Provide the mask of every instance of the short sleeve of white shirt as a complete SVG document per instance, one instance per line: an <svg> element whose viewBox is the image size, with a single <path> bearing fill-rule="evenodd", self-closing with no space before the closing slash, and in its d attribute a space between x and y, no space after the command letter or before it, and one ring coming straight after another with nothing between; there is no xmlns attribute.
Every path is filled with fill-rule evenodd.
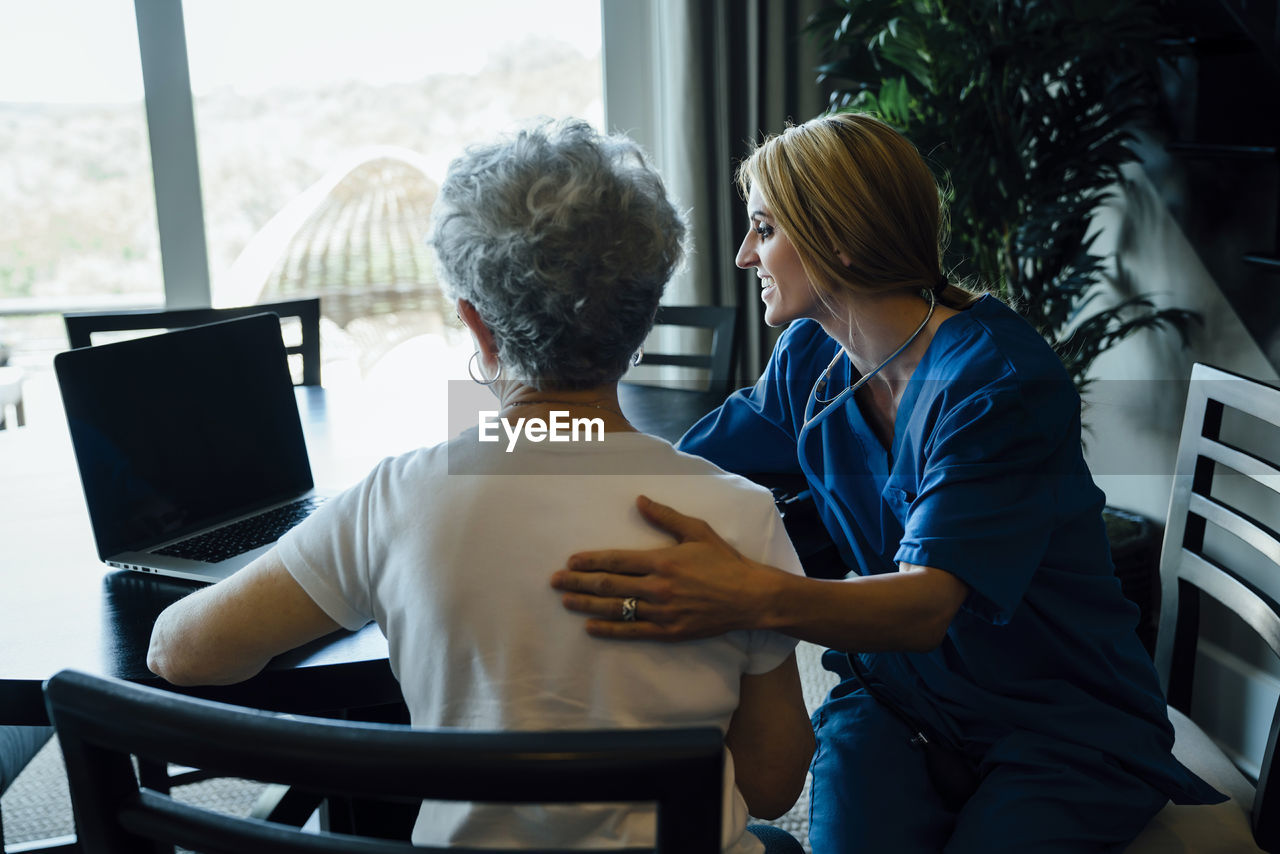
<svg viewBox="0 0 1280 854"><path fill-rule="evenodd" d="M760 562L793 574L802 575L803 569L776 509L771 494L765 493L761 500L761 524L758 528L763 534L759 552L744 552ZM758 675L770 672L779 666L791 655L797 644L796 639L777 632L766 630L748 631L748 663L744 671L747 675Z"/></svg>
<svg viewBox="0 0 1280 854"><path fill-rule="evenodd" d="M379 463L364 480L326 501L308 518L281 538L277 546L279 555L289 573L325 613L347 630L355 631L376 618L368 568L378 565L386 546L372 533L379 504L384 504L395 459L386 459Z"/></svg>

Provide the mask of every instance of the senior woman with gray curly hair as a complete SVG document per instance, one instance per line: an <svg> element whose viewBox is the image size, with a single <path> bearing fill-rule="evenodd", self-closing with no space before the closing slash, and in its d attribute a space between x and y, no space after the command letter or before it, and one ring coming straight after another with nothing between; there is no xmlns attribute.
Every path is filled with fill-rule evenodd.
<svg viewBox="0 0 1280 854"><path fill-rule="evenodd" d="M435 212L432 239L459 315L476 339L472 378L492 388L504 419L572 417L596 420L602 429L590 441L487 444L478 428L445 443L381 462L363 482L328 502L259 560L227 580L183 599L160 616L153 633L148 666L176 684L228 683L251 677L274 655L337 629L380 624L415 727L528 730L717 725L726 733L722 850L758 853L771 828L747 832L748 813L767 818L786 812L801 790L814 742L800 692L791 639L768 631L749 631L681 644L624 644L587 638L544 581L547 572L576 551L625 543L634 549L662 544L666 537L645 523L633 504L637 492L696 508L746 556L797 572L800 568L767 491L633 429L618 405L616 384L650 328L664 285L681 258L684 224L637 147L622 136L601 136L581 121L544 125L469 151L450 166ZM655 832L651 805L573 805L532 807L428 802L421 805L414 842L501 848L651 846Z"/></svg>

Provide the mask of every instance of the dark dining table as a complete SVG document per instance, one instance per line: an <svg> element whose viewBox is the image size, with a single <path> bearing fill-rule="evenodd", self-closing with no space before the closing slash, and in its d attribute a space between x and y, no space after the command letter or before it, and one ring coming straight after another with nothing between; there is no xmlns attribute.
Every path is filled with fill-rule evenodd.
<svg viewBox="0 0 1280 854"><path fill-rule="evenodd" d="M17 429L0 431L0 724L45 724L42 682L64 667L164 686L146 667L145 656L151 629L160 611L200 585L107 567L98 560L64 418L60 410ZM398 703L401 693L388 665L386 641L375 624L354 632L340 631L276 658L257 677L233 686L180 689L209 698L277 711L318 714ZM300 386L295 391L317 485L338 488L357 482L379 459L445 438L424 433L415 414L402 410L410 396L369 395L359 391ZM673 440L720 401L706 392L625 384L619 388L622 408L637 428ZM55 390L47 395L46 410L59 407Z"/></svg>

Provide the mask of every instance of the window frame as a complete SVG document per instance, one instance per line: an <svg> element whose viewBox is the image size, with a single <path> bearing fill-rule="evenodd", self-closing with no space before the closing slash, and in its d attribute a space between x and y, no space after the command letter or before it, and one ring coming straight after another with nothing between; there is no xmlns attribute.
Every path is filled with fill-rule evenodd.
<svg viewBox="0 0 1280 854"><path fill-rule="evenodd" d="M169 309L210 307L211 291L200 176L196 146L193 99L190 83L182 3L169 0L134 0L144 87L144 97L154 186L165 304Z"/></svg>

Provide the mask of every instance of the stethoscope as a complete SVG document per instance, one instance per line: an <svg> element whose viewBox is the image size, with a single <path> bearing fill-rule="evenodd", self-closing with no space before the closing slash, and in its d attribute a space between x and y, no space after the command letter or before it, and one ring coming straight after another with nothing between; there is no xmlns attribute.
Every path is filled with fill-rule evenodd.
<svg viewBox="0 0 1280 854"><path fill-rule="evenodd" d="M806 439L811 429L829 413L841 409L840 405L913 343L926 327L933 315L937 304L934 292L926 291L929 301L929 309L924 319L912 334L892 353L880 363L832 398L823 401L820 397L829 382L830 374L841 357L845 355L843 347L838 348L835 356L812 387L805 406L805 420L797 438L798 458L811 490L817 491L823 502L829 507L835 507L836 503L821 477L814 473L803 450ZM834 512L834 517L843 530L847 542L853 544L858 540L850 529L844 513ZM816 404L822 404L824 408L815 413Z"/></svg>
<svg viewBox="0 0 1280 854"><path fill-rule="evenodd" d="M823 401L820 396L826 389L832 370L845 353L843 348L838 348L835 356L812 387L805 406L805 420L800 432L801 436L814 424L816 419L828 412L838 409L835 405L854 393L911 345L927 326L933 315L936 307L936 299L932 290L928 290L929 308L925 318L910 336L892 353L880 363L832 398ZM824 408L815 414L815 407L820 403Z"/></svg>

